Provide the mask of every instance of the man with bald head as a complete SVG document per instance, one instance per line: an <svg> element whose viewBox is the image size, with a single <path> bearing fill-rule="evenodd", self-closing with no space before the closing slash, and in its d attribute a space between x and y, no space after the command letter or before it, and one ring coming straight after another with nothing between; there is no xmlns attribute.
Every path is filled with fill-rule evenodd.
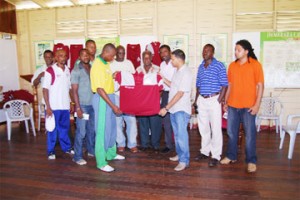
<svg viewBox="0 0 300 200"><path fill-rule="evenodd" d="M122 113L119 108L119 107L115 105L114 87L113 74L111 70L109 62L113 61L116 54L116 49L114 45L109 43L104 46L102 52L99 56L97 56L93 63L90 74L92 92L94 93L92 102L95 114L95 126L96 136L95 149L95 153L97 168L105 172L111 172L115 169L109 165L108 165L107 161L112 160L122 160L126 158L116 153L116 136L117 132L116 127L116 115L121 115Z"/></svg>
<svg viewBox="0 0 300 200"><path fill-rule="evenodd" d="M47 132L47 141L48 149L47 147L48 159L51 160L56 159L55 151L54 150L57 138L58 137L63 152L70 154L74 154L74 152L71 148L71 144L70 139L68 134L70 127L70 97L69 95L71 86L70 77L70 72L69 68L65 65L67 60L66 52L63 50L58 50L55 54L56 63L49 67L47 69L45 72L43 86L43 94L45 102L46 108L46 118L54 115L55 119L55 130Z"/></svg>
<svg viewBox="0 0 300 200"><path fill-rule="evenodd" d="M134 153L138 152L137 145L136 136L137 138L137 129L136 120L135 116L124 114L116 117L117 125L117 136L116 140L118 148L118 152L124 152L125 150L126 142L125 144L125 139L126 139L123 133L123 125L124 121L126 123L127 145L127 146L133 154ZM135 69L131 61L126 59L125 58L125 48L121 45L117 47L116 59L111 63L111 67L112 73L119 72L124 72L135 73ZM115 97L116 105L120 106L120 93L117 82L115 82Z"/></svg>

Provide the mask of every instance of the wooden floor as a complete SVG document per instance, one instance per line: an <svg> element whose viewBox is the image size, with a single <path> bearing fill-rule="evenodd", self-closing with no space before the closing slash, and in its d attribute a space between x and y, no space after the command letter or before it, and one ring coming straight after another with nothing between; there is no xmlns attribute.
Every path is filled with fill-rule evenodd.
<svg viewBox="0 0 300 200"><path fill-rule="evenodd" d="M11 142L7 142L6 125L2 124L0 128L1 163L0 168L0 199L44 199L110 199L114 200L121 199L300 199L300 137L297 138L295 151L292 160L287 159L288 144L289 137L287 135L283 150L279 150L279 136L267 130L259 133L257 141L258 165L258 172L250 175L245 172L246 165L244 161L244 150L240 151L238 163L227 166L220 165L215 168L208 168L207 161L201 162L192 161L198 152L200 145L200 136L196 130L190 131L190 142L191 162L189 168L181 172L176 172L172 169L177 165L167 159L175 153L166 155L140 152L135 154L125 152L126 160L109 162L117 170L109 174L96 170L94 158L87 158L88 164L84 166L78 166L71 160L71 156L62 154L60 147L56 147L57 159L53 161L48 161L46 155L46 135L38 132L37 137L26 134L22 125L14 124ZM224 135L225 145L228 138Z"/></svg>

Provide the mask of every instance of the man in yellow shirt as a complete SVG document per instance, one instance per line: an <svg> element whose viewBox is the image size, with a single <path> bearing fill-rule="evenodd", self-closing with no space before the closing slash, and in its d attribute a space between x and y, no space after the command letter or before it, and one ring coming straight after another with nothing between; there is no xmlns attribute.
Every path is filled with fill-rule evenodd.
<svg viewBox="0 0 300 200"><path fill-rule="evenodd" d="M92 92L94 93L93 102L92 102L95 114L95 129L96 133L95 152L97 167L101 170L105 172L110 172L114 171L114 168L107 164L107 160L122 160L126 158L116 153L116 136L117 132L116 127L116 115L122 114L119 108L115 105L114 86L113 75L110 66L109 62L113 61L114 57L116 54L116 49L114 45L109 43L104 46L101 54L97 56L93 63L90 74Z"/></svg>

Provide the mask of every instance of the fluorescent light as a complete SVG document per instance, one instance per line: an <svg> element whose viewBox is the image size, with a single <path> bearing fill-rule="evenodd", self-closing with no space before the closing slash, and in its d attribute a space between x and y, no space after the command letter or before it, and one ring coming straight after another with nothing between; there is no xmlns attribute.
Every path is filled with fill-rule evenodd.
<svg viewBox="0 0 300 200"><path fill-rule="evenodd" d="M39 5L31 1L19 1L21 2L17 2L16 5L16 9L20 10L23 9L28 9L41 8Z"/></svg>
<svg viewBox="0 0 300 200"><path fill-rule="evenodd" d="M78 0L78 4L82 5L89 4L99 4L97 3L101 4L99 3L104 3L107 1L103 0Z"/></svg>
<svg viewBox="0 0 300 200"><path fill-rule="evenodd" d="M73 3L68 0L51 0L53 1L46 2L46 5L49 7L56 7L69 6L73 6Z"/></svg>

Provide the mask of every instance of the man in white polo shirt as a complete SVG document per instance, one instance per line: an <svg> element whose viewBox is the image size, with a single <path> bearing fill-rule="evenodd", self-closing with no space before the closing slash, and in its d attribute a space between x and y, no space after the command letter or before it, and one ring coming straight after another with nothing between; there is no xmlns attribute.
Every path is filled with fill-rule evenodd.
<svg viewBox="0 0 300 200"><path fill-rule="evenodd" d="M74 154L74 152L71 148L71 144L70 139L68 134L70 127L70 98L69 94L71 86L70 77L70 72L69 68L65 64L67 59L65 50L58 50L55 54L56 63L50 67L49 66L45 72L45 75L43 85L43 94L46 106L46 118L54 115L55 119L55 128L52 132L47 132L47 146L48 159L51 160L56 159L55 151L54 150L57 138L59 138L59 142L61 146L62 151L69 154Z"/></svg>
<svg viewBox="0 0 300 200"><path fill-rule="evenodd" d="M172 52L171 58L173 66L177 69L173 77L172 82L165 80L165 84L170 85L169 102L165 107L161 109L159 113L161 116L165 116L167 112L170 112L170 117L172 126L174 133L175 138L176 156L170 158L170 160L175 162L179 161L179 164L173 169L176 171L180 171L185 169L189 164L190 159L189 146L189 142L187 128L191 113L191 102L190 98L192 85L192 73L190 69L185 65L185 55L183 51L179 49Z"/></svg>

